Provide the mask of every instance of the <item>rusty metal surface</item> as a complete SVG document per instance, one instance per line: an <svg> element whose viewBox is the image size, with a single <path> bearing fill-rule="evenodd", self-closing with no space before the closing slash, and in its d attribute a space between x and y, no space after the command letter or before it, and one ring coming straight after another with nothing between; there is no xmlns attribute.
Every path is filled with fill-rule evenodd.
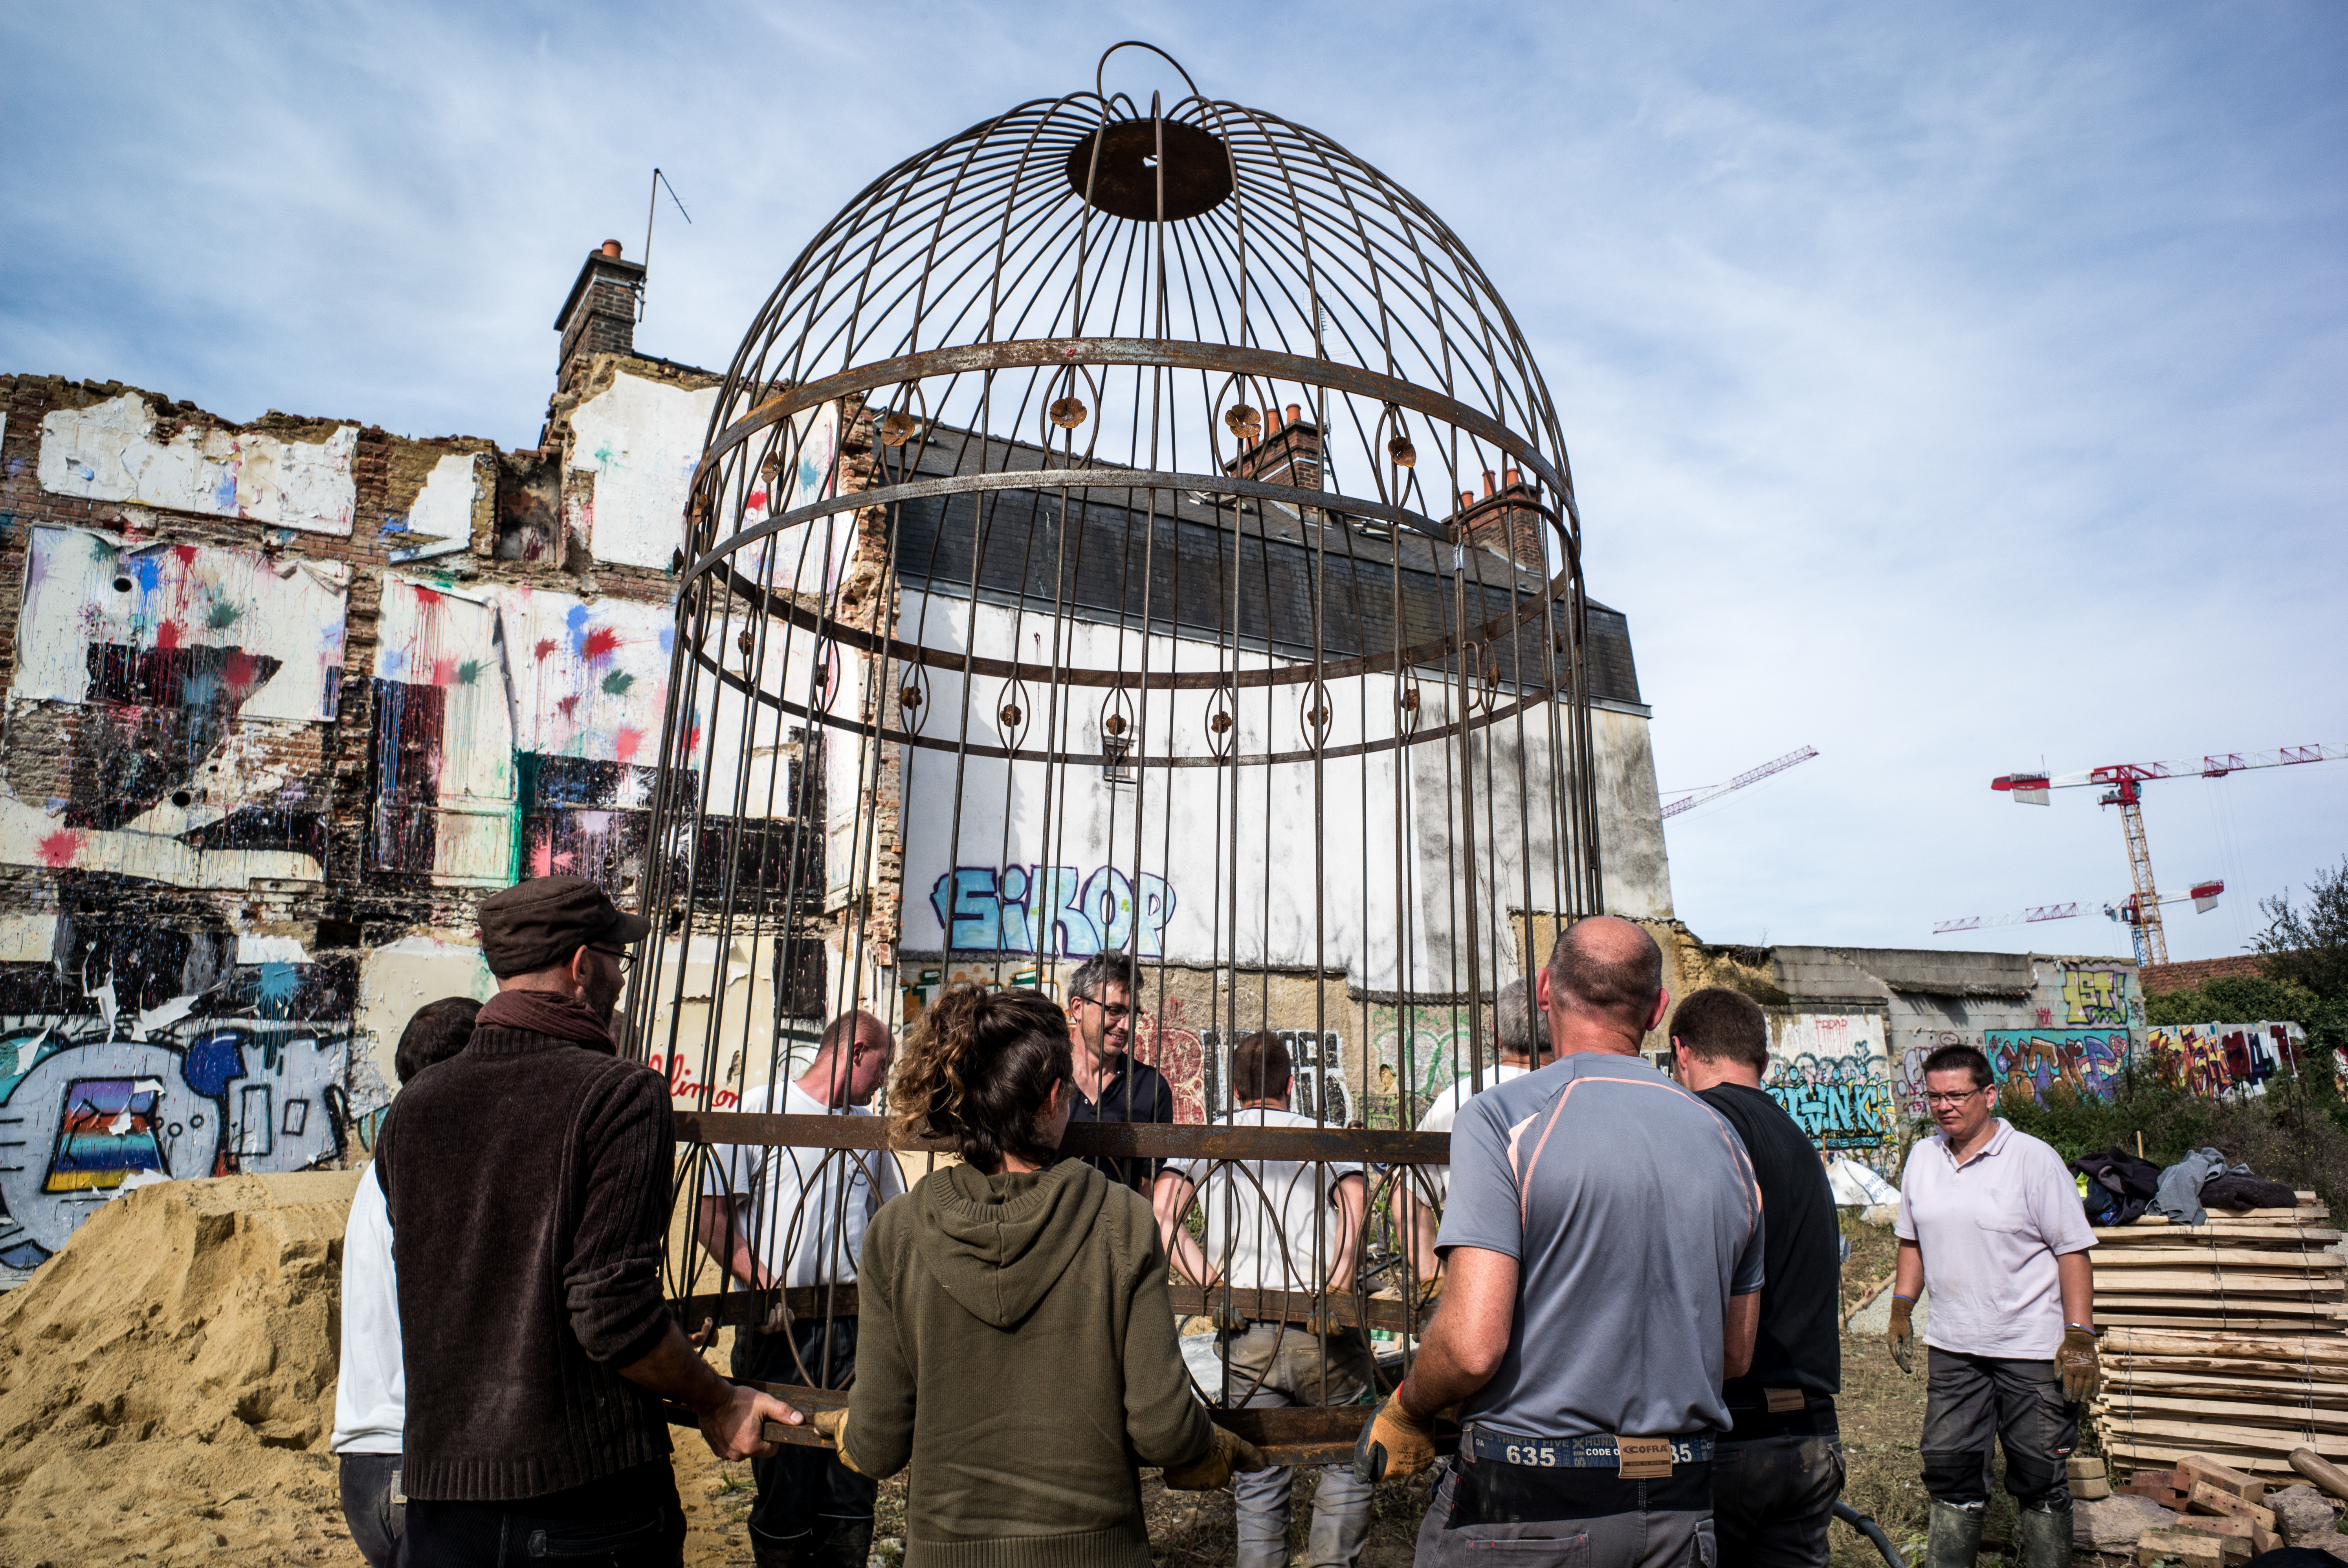
<svg viewBox="0 0 2348 1568"><path fill-rule="evenodd" d="M1267 1128L1174 1123L1076 1122L1068 1125L1059 1145L1064 1155L1158 1159L1348 1160L1442 1164L1448 1161L1450 1135L1338 1127ZM681 1112L675 1116L676 1137L685 1143L766 1145L816 1149L877 1151L896 1147L880 1118ZM925 1139L901 1146L906 1153L945 1152L947 1143Z"/></svg>

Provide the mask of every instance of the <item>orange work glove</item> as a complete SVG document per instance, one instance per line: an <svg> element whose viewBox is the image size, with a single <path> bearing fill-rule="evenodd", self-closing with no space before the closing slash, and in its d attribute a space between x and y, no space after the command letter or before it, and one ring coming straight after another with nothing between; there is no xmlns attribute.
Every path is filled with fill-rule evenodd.
<svg viewBox="0 0 2348 1568"><path fill-rule="evenodd" d="M806 1419L835 1446L840 1461L850 1470L860 1474L864 1473L854 1460L845 1444L844 1433L849 1413L846 1407L812 1413Z"/></svg>
<svg viewBox="0 0 2348 1568"><path fill-rule="evenodd" d="M1255 1472L1267 1468L1267 1462L1255 1446L1225 1429L1215 1427L1213 1442L1202 1455L1184 1465L1166 1467L1162 1472L1165 1487L1176 1491L1211 1491L1229 1485L1233 1471Z"/></svg>
<svg viewBox="0 0 2348 1568"><path fill-rule="evenodd" d="M1914 1303L1908 1298L1895 1296L1890 1305L1887 1342L1895 1363L1903 1373L1912 1375L1912 1333L1910 1320Z"/></svg>
<svg viewBox="0 0 2348 1568"><path fill-rule="evenodd" d="M2075 1404L2092 1400L2101 1383L2097 1343L2092 1328L2083 1325L2067 1325L2061 1346L2054 1358L2065 1398Z"/></svg>
<svg viewBox="0 0 2348 1568"><path fill-rule="evenodd" d="M1401 1406L1398 1391L1382 1403L1358 1437L1353 1463L1356 1479L1373 1484L1384 1480L1411 1477L1434 1465L1437 1458L1430 1424L1408 1414Z"/></svg>

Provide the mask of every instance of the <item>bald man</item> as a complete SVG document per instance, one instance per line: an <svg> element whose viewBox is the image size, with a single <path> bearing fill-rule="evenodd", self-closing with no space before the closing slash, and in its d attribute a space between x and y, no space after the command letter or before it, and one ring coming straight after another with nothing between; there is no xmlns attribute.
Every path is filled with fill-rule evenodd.
<svg viewBox="0 0 2348 1568"><path fill-rule="evenodd" d="M1557 1060L1546 1068L1488 1088L1461 1108L1453 1133L1450 1198L1437 1241L1449 1284L1410 1374L1361 1434L1355 1464L1366 1480L1410 1474L1435 1463L1430 1421L1437 1410L1462 1406L1461 1450L1441 1478L1417 1541L1420 1568L1497 1549L1527 1568L1671 1568L1714 1561L1711 1464L1714 1439L1731 1424L1720 1385L1749 1365L1757 1325L1764 1239L1758 1192L1742 1143L1715 1112L1643 1060L1639 1047L1668 1007L1659 948L1628 921L1597 916L1564 931L1537 984Z"/></svg>
<svg viewBox="0 0 2348 1568"><path fill-rule="evenodd" d="M853 1285L867 1225L886 1201L904 1190L901 1168L887 1152L741 1145L713 1147L700 1195L698 1233L704 1245L744 1286L758 1289ZM834 1450L789 1447L752 1465L758 1495L747 1521L756 1568L863 1568L870 1553L877 1484L840 1464ZM828 1024L810 1066L796 1081L746 1096L743 1112L798 1115L870 1114L869 1106L886 1079L896 1042L881 1020L858 1010ZM733 1376L743 1382L843 1387L854 1366L858 1320L849 1294L820 1291L811 1309L770 1332L738 1329L732 1358Z"/></svg>

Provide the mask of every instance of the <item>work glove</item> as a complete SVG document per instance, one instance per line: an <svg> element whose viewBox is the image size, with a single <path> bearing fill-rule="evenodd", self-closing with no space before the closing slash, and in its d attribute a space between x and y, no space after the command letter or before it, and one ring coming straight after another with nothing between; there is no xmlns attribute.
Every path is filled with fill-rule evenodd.
<svg viewBox="0 0 2348 1568"><path fill-rule="evenodd" d="M2077 1404L2092 1400L2101 1383L2097 1344L2092 1328L2079 1325L2068 1325L2054 1359L2066 1399Z"/></svg>
<svg viewBox="0 0 2348 1568"><path fill-rule="evenodd" d="M844 1435L849 1411L845 1407L811 1413L807 1418L808 1423L815 1428L835 1446L839 1460L850 1470L860 1474L864 1473L856 1463L845 1445Z"/></svg>
<svg viewBox="0 0 2348 1568"><path fill-rule="evenodd" d="M1227 1296L1218 1296L1211 1303L1209 1316L1218 1332L1235 1335L1245 1333L1251 1326L1251 1320L1240 1311L1235 1302Z"/></svg>
<svg viewBox="0 0 2348 1568"><path fill-rule="evenodd" d="M1347 1326L1339 1317L1338 1307L1344 1296L1332 1293L1317 1296L1312 1308L1308 1326L1314 1334L1325 1337L1337 1334Z"/></svg>
<svg viewBox="0 0 2348 1568"><path fill-rule="evenodd" d="M1437 1458L1430 1424L1408 1414L1401 1406L1398 1390L1381 1404L1356 1440L1353 1469L1358 1481L1374 1484L1385 1480L1410 1478L1433 1465Z"/></svg>
<svg viewBox="0 0 2348 1568"><path fill-rule="evenodd" d="M1184 1465L1166 1467L1162 1472L1164 1484L1168 1490L1203 1491L1229 1486L1233 1471L1254 1472L1267 1468L1268 1462L1255 1446L1226 1429L1215 1427L1213 1443L1200 1457Z"/></svg>
<svg viewBox="0 0 2348 1568"><path fill-rule="evenodd" d="M1422 1316L1431 1313L1438 1303L1447 1276L1438 1273L1419 1281L1415 1293L1414 1307L1416 1313Z"/></svg>
<svg viewBox="0 0 2348 1568"><path fill-rule="evenodd" d="M1912 1333L1910 1320L1914 1303L1907 1297L1894 1296L1890 1310L1887 1342L1895 1363L1904 1374L1912 1374Z"/></svg>

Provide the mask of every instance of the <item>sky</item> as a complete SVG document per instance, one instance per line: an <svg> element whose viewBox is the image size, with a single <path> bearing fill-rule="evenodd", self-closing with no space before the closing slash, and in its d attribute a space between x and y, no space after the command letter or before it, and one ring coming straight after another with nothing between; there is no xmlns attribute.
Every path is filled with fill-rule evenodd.
<svg viewBox="0 0 2348 1568"><path fill-rule="evenodd" d="M1480 258L1540 361L1573 459L1591 594L1629 614L1662 786L1693 789L1807 744L1819 757L1670 823L1676 911L1704 940L2124 954L2125 931L2093 912L2129 888L2118 816L2077 788L2034 810L1988 789L1993 775L2348 741L2341 635L2348 577L2348 9L2328 0L1941 6L1643 0L1583 5L139 5L0 7L0 370L129 382L241 422L271 409L535 446L555 367L554 316L586 251L610 236L641 257L650 170L664 169L692 219L661 199L641 351L721 368L788 261L832 213L893 162L1015 103L1086 87L1102 48L1138 36L1176 54L1210 95L1262 108L1334 136L1430 204ZM2162 887L2223 876L2219 910L2168 914L2173 958L2240 952L2262 922L2256 906L2348 855L2348 761L2148 785L2147 833ZM2077 900L2087 917L1933 938L1934 921Z"/></svg>

